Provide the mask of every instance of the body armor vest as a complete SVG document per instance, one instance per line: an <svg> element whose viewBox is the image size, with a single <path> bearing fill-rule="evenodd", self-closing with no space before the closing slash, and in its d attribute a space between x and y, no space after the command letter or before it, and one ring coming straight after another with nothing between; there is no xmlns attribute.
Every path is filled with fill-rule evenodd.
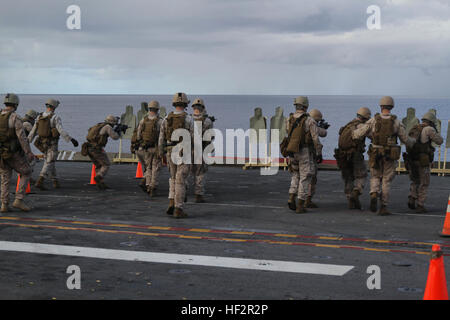
<svg viewBox="0 0 450 320"><path fill-rule="evenodd" d="M155 119L149 119L147 116L144 120L141 134L143 146L147 148L151 147L151 148L155 147L158 141L159 135L159 133L157 125L160 118L158 117L153 118Z"/></svg>
<svg viewBox="0 0 450 320"><path fill-rule="evenodd" d="M360 120L355 119L347 124L347 125L341 128L339 132L339 139L338 146L341 151L353 153L354 152L359 152L364 153L365 147L365 139L355 140L352 137L352 133L356 130L358 125L362 123Z"/></svg>
<svg viewBox="0 0 450 320"><path fill-rule="evenodd" d="M94 146L102 147L102 148L106 146L108 138L108 135L104 134L105 135L100 135L100 131L108 124L106 123L98 123L98 124L94 126L89 129L88 134L86 138L88 142Z"/></svg>
<svg viewBox="0 0 450 320"><path fill-rule="evenodd" d="M423 154L429 155L431 159L433 159L435 150L432 145L431 141L424 143L421 142L421 137L423 130L428 126L424 124L420 124L413 127L409 132L409 136L417 140L412 148L407 148L407 152L409 157L414 161L418 161Z"/></svg>
<svg viewBox="0 0 450 320"><path fill-rule="evenodd" d="M311 133L310 131L306 132L306 128L305 123L309 116L306 113L298 118L291 116L289 120L289 126L292 130L298 120L298 125L293 130L288 142L287 152L291 153L295 153L299 152L301 147L310 147L313 145Z"/></svg>
<svg viewBox="0 0 450 320"><path fill-rule="evenodd" d="M14 128L9 128L9 120L13 112L7 112L9 113L0 114L0 158L5 160L11 158L14 152L17 152L19 149L19 145L16 133Z"/></svg>
<svg viewBox="0 0 450 320"><path fill-rule="evenodd" d="M177 129L185 128L186 113L184 112L180 114L176 114L172 112L167 116L166 122L167 121L166 131L165 133L166 139L167 141L171 141L171 137L173 132Z"/></svg>
<svg viewBox="0 0 450 320"><path fill-rule="evenodd" d="M373 141L372 139L373 144L379 146L388 147L393 145L397 145L397 136L394 129L395 121L397 119L396 116L392 116L388 119L383 119L380 114L375 114L375 130L373 133Z"/></svg>

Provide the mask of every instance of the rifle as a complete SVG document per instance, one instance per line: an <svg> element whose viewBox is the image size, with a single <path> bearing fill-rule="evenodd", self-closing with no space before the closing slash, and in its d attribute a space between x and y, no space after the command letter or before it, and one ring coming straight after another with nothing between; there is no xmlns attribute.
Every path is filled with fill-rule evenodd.
<svg viewBox="0 0 450 320"><path fill-rule="evenodd" d="M113 129L116 133L120 135L121 133L125 134L126 130L130 127L124 124L121 124L119 121L120 118L118 117L116 117L118 123L115 125Z"/></svg>

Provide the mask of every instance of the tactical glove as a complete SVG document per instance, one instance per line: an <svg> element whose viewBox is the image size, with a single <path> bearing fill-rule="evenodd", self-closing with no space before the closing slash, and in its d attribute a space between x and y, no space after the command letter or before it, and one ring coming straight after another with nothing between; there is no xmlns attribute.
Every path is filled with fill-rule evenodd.
<svg viewBox="0 0 450 320"><path fill-rule="evenodd" d="M71 141L74 146L74 147L78 147L79 144L77 140L73 138L72 137Z"/></svg>

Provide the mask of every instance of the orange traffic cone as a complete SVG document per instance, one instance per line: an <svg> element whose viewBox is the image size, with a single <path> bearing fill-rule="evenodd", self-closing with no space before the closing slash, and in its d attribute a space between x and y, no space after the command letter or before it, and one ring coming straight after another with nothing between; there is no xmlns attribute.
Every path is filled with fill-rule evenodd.
<svg viewBox="0 0 450 320"><path fill-rule="evenodd" d="M445 237L450 237L450 197L449 197L447 210L446 217L444 224L444 226L442 232L441 231L440 236Z"/></svg>
<svg viewBox="0 0 450 320"><path fill-rule="evenodd" d="M91 174L90 185L96 185L96 182L94 178L95 178L96 174L96 169L94 163L92 166Z"/></svg>
<svg viewBox="0 0 450 320"><path fill-rule="evenodd" d="M136 172L136 177L134 178L143 178L143 173L142 166L140 162L138 162L138 164Z"/></svg>
<svg viewBox="0 0 450 320"><path fill-rule="evenodd" d="M448 300L448 294L445 273L444 262L440 245L433 245L432 249L431 258L428 277L426 288L423 300Z"/></svg>
<svg viewBox="0 0 450 320"><path fill-rule="evenodd" d="M31 190L30 183L29 181L26 189L26 194L31 193ZM20 175L18 175L18 178L16 188L16 193L18 192L20 181Z"/></svg>

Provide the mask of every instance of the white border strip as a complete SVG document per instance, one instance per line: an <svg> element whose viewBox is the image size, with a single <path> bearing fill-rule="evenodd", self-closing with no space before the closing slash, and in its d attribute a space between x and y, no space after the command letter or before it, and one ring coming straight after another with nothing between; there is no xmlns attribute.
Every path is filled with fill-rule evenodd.
<svg viewBox="0 0 450 320"><path fill-rule="evenodd" d="M285 272L309 274L337 276L342 276L354 268L354 266L293 262L287 261L263 260L208 256L176 254L151 252L120 250L95 248L35 243L17 242L0 241L0 251L7 251L32 253L58 255L67 256L130 261L176 264L228 268L266 271Z"/></svg>

